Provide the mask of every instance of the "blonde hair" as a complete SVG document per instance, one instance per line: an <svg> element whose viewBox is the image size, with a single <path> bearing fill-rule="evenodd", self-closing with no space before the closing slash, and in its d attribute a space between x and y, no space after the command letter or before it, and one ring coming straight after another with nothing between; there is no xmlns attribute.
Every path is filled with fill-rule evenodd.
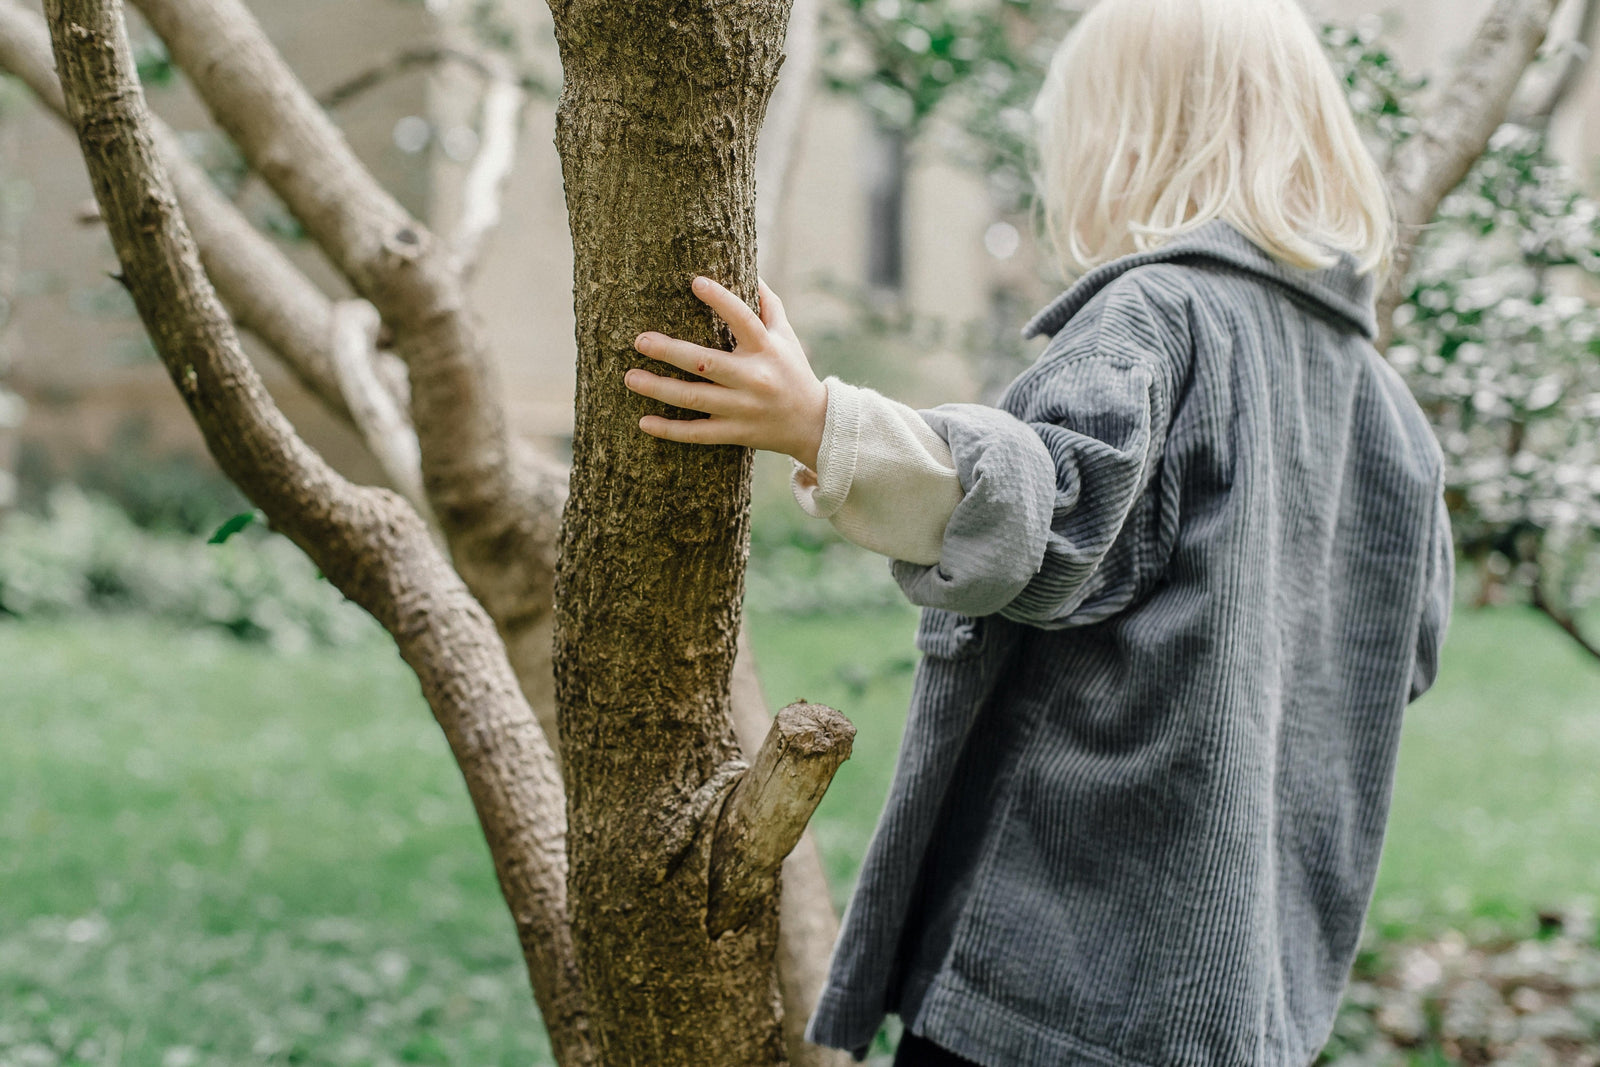
<svg viewBox="0 0 1600 1067"><path fill-rule="evenodd" d="M1100 0L1058 47L1033 110L1039 147L1037 181L1048 231L1067 274L1082 273L1127 253L1152 250L1214 219L1223 218L1283 262L1306 269L1332 267L1341 251L1354 255L1362 272L1388 273L1393 253L1395 221L1386 183L1361 137L1340 85L1304 12L1291 0Z"/></svg>

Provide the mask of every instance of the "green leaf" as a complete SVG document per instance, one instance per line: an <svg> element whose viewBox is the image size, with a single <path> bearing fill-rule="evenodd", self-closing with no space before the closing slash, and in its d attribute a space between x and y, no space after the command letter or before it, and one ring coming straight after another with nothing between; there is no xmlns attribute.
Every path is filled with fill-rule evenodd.
<svg viewBox="0 0 1600 1067"><path fill-rule="evenodd" d="M217 545L225 543L233 536L262 518L261 514L258 509L234 515L223 523L208 540L209 544Z"/></svg>

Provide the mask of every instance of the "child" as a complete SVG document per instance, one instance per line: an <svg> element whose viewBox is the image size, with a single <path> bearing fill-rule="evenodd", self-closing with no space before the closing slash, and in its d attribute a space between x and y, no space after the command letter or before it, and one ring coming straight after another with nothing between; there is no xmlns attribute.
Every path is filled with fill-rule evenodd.
<svg viewBox="0 0 1600 1067"><path fill-rule="evenodd" d="M1415 401L1375 349L1374 289L1389 260L1393 226L1384 187L1307 19L1291 0L1109 0L1092 8L1058 52L1037 105L1042 196L1053 241L1076 282L1025 327L1052 340L994 407L952 403L919 412L833 378L818 383L776 297L762 284L759 316L714 282L696 278L694 290L729 322L739 346L729 354L646 333L638 351L708 379L693 383L630 370L630 389L710 418L643 417L641 428L667 440L748 445L794 456L796 498L855 542L893 557L893 576L923 613L915 642L922 653L892 789L861 873L807 1037L862 1056L886 1012L906 1023L896 1064L1131 1067L1309 1065L1328 1037L1374 885L1404 707L1432 683L1450 601L1454 567L1437 446Z"/></svg>

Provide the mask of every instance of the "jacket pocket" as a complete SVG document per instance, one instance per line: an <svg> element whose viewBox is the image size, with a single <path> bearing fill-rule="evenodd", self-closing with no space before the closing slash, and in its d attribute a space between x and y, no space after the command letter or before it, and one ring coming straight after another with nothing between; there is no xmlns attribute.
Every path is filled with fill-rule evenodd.
<svg viewBox="0 0 1600 1067"><path fill-rule="evenodd" d="M989 626L985 618L968 616L942 609L923 608L915 638L916 648L927 656L956 660L972 657L982 651Z"/></svg>

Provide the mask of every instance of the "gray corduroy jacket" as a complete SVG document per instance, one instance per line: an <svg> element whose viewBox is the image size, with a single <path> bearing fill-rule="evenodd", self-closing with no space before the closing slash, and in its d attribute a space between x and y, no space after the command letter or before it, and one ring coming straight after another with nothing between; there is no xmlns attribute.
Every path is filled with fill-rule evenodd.
<svg viewBox="0 0 1600 1067"><path fill-rule="evenodd" d="M1284 266L1220 220L1154 252L1126 257L1087 274L1025 327L1053 340L994 407L952 403L920 413L949 444L965 495L950 519L937 565L891 564L907 597L925 608L916 638L922 656L890 794L861 872L807 1038L863 1055L886 1012L898 1013L910 1030L986 1067L1229 1067L1309 1064L1328 1037L1375 881L1404 707L1432 683L1451 598L1453 561L1436 440L1402 381L1374 349L1373 283L1348 257L1320 272Z"/></svg>

